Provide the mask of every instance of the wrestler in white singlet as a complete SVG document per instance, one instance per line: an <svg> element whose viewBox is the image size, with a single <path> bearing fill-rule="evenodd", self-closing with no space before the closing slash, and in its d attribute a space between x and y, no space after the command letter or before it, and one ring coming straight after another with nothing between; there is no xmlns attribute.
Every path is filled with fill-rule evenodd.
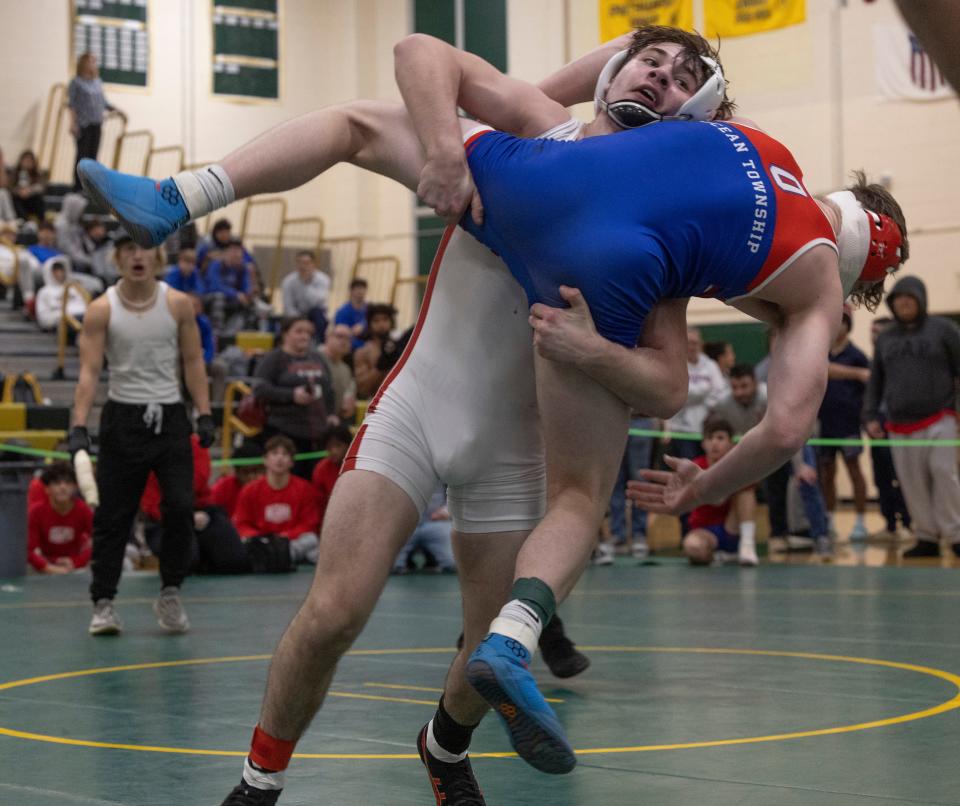
<svg viewBox="0 0 960 806"><path fill-rule="evenodd" d="M406 350L377 393L345 461L342 473L355 468L377 472L399 485L422 513L438 481L448 484L448 504L454 529L465 534L531 530L545 513L546 495L544 458L536 396L532 340L526 296L502 261L460 227L448 227L435 258L418 320ZM573 118L540 136L548 139L577 140L583 123Z"/></svg>

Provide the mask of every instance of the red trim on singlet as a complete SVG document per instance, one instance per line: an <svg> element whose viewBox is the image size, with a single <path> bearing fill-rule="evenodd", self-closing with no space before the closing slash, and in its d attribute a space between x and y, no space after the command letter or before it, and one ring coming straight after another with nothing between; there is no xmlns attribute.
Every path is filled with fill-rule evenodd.
<svg viewBox="0 0 960 806"><path fill-rule="evenodd" d="M415 327L400 358L381 384L377 392L368 405L367 415L374 412L385 391L402 370L417 343L426 319L441 264L449 241L456 229L456 225L449 225L445 230L432 264L423 299ZM343 462L340 474L355 469L361 443L367 424L363 424L358 431Z"/></svg>
<svg viewBox="0 0 960 806"><path fill-rule="evenodd" d="M803 183L802 171L790 151L781 143L758 129L727 123L730 127L738 130L756 149L771 184L770 191L776 199L776 218L773 222L773 237L770 250L760 270L747 286L745 295L750 295L782 272L809 250L818 245L827 245L837 250L836 239L829 221ZM787 172L796 179L803 193L792 192L776 181L773 172L774 167Z"/></svg>
<svg viewBox="0 0 960 806"><path fill-rule="evenodd" d="M481 137L494 131L493 129L486 128L476 132L469 137L464 143L464 148L468 156L470 153L475 142Z"/></svg>

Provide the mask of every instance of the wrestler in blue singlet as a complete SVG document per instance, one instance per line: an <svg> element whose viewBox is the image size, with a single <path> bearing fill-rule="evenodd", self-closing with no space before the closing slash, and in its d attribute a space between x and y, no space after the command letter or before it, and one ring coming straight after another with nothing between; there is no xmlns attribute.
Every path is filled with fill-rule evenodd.
<svg viewBox="0 0 960 806"><path fill-rule="evenodd" d="M533 303L565 307L557 289L562 284L581 289L602 336L631 348L636 345L646 316L659 299L710 295L726 300L752 293L814 245L836 243L829 224L803 186L801 172L786 147L761 132L718 122L666 122L573 143L522 139L487 129L467 140L468 163L484 205L485 224L478 228L467 215L461 224L479 240L502 257Z"/></svg>

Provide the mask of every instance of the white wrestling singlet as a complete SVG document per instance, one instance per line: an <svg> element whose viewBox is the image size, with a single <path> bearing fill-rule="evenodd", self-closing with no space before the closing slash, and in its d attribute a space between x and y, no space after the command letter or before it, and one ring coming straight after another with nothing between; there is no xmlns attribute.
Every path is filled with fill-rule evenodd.
<svg viewBox="0 0 960 806"><path fill-rule="evenodd" d="M359 469L377 472L400 486L422 513L439 481L448 485L448 504L454 529L465 534L530 530L544 517L546 498L544 456L536 397L532 340L526 296L501 260L459 227L448 227L434 260L417 323L407 347L369 405L367 415L347 455L342 472ZM573 119L541 135L548 139L575 140L583 124Z"/></svg>

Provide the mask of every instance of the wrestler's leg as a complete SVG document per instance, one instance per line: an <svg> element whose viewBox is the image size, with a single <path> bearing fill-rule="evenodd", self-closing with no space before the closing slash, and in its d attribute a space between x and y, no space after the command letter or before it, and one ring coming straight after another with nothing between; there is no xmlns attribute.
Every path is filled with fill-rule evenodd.
<svg viewBox="0 0 960 806"><path fill-rule="evenodd" d="M463 603L464 647L454 660L447 675L443 696L446 709L460 725L475 725L490 707L465 680L464 667L466 660L489 631L489 625L509 596L518 553L530 531L486 534L454 533L453 545L457 564Z"/></svg>
<svg viewBox="0 0 960 806"><path fill-rule="evenodd" d="M405 107L397 102L357 100L313 111L283 123L265 132L223 158L220 164L230 179L237 199L259 194L281 192L300 186L339 163L348 162L395 180L415 190L423 160L422 149Z"/></svg>
<svg viewBox="0 0 960 806"><path fill-rule="evenodd" d="M338 163L345 162L382 174L415 190L423 160L421 145L402 104L376 101L355 101L311 112L275 127L227 156L221 163L214 163L195 170L187 170L160 181L113 171L93 160L81 160L77 172L86 194L115 214L132 237L143 247L156 246L183 224L252 194L284 191L303 184Z"/></svg>
<svg viewBox="0 0 960 806"><path fill-rule="evenodd" d="M627 438L629 407L600 384L569 365L555 363L536 355L537 390L547 469L547 513L520 550L511 598L491 625L491 632L467 661L467 679L502 718L515 751L535 768L548 773L568 773L577 762L560 722L540 693L527 668L543 626L552 616L556 603L566 597L586 565L618 471Z"/></svg>
<svg viewBox="0 0 960 806"><path fill-rule="evenodd" d="M535 360L538 398L546 456L548 495L547 514L524 544L517 559L516 578L536 577L548 585L559 603L568 595L588 562L615 481L626 442L629 419L629 407L605 387L570 365L555 363L537 355Z"/></svg>
<svg viewBox="0 0 960 806"><path fill-rule="evenodd" d="M386 477L369 471L355 470L343 474L335 488L325 517L316 572L308 596L283 635L271 663L258 726L244 773L245 783L263 789L280 789L283 785L283 774L296 744L322 703L338 662L362 630L379 597L396 556L418 521L418 512L407 493Z"/></svg>

